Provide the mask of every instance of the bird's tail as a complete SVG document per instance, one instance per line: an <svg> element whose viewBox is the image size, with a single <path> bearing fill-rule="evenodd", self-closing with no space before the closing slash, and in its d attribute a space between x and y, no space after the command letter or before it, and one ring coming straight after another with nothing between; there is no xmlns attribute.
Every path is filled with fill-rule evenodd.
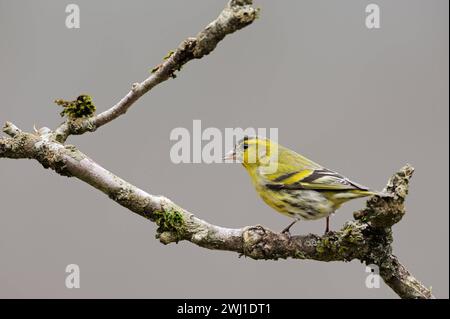
<svg viewBox="0 0 450 319"><path fill-rule="evenodd" d="M382 192L371 190L354 190L356 191L352 191L356 194L361 195L361 197L370 196L389 197L389 198L393 197L393 195L385 191L380 191Z"/></svg>

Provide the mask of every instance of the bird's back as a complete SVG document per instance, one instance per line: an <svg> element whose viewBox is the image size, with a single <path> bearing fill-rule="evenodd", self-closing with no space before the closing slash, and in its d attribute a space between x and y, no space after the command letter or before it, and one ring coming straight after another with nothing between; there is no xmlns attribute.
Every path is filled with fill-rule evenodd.
<svg viewBox="0 0 450 319"><path fill-rule="evenodd" d="M275 170L273 166L261 166L251 175L256 189L259 194L266 203L276 210L291 217L303 219L316 219L328 216L342 205L346 201L375 194L376 193L363 186L351 181L347 178L314 162L303 156L278 144L278 156L272 159L276 163Z"/></svg>

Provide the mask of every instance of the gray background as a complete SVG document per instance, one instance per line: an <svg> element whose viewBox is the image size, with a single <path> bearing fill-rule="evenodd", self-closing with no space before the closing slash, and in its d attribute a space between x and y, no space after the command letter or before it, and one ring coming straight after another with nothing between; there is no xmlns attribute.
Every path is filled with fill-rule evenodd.
<svg viewBox="0 0 450 319"><path fill-rule="evenodd" d="M69 141L107 168L150 193L163 194L212 223L232 227L261 224L280 231L290 220L272 211L257 197L243 168L237 165L211 164L171 164L169 132L176 127L192 128L192 119L201 119L204 127L278 127L281 143L365 185L381 190L393 172L409 161L417 169L407 202L408 214L394 229L395 253L407 267L439 297L449 297L448 159L448 1L376 1L382 9L381 30L367 30L364 25L366 1L265 1L256 1L262 9L261 18L251 26L225 39L210 56L185 66L177 79L166 82L141 99L128 114L93 134L73 138ZM383 283L380 289L367 289L364 284L366 275L364 266L358 262L258 261L238 257L233 253L204 250L186 242L165 247L153 238L156 226L120 207L99 192L77 180L60 177L31 161L0 160L0 297L151 297L176 297L395 298L395 294ZM152 67L184 38L194 35L220 12L226 1L191 0L187 1L75 1L81 7L81 30L70 30L65 27L65 1L22 1L0 0L0 79L1 101L0 123L9 119L25 130L31 130L33 125L55 127L60 121L58 107L51 102L56 98L72 98L81 93L91 93L100 111L112 105L129 90L131 83L145 78ZM65 267L72 262L81 267L81 289L65 289ZM365 203L360 200L345 205L331 221L335 230ZM294 233L323 232L324 220L295 225Z"/></svg>

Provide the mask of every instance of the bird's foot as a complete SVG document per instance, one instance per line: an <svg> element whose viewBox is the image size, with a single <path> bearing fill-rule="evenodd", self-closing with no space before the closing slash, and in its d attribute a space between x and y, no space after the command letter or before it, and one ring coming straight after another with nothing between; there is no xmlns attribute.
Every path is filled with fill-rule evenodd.
<svg viewBox="0 0 450 319"><path fill-rule="evenodd" d="M291 233L290 233L289 229L284 229L281 233L281 234L286 235L290 238L291 237Z"/></svg>
<svg viewBox="0 0 450 319"><path fill-rule="evenodd" d="M290 230L290 228L298 221L296 220L294 221L285 228L282 230L281 234L286 234L290 237L291 237Z"/></svg>
<svg viewBox="0 0 450 319"><path fill-rule="evenodd" d="M330 232L330 218L328 215L326 218L326 226L324 234L325 235Z"/></svg>

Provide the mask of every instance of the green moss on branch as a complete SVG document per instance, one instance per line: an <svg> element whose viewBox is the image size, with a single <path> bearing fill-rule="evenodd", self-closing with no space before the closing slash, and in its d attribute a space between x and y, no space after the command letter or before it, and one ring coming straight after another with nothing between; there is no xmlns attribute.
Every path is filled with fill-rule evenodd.
<svg viewBox="0 0 450 319"><path fill-rule="evenodd" d="M168 242L177 242L182 239L182 236L185 232L185 222L182 213L172 209L166 211L157 210L152 213L152 220L158 225L157 236L163 243Z"/></svg>
<svg viewBox="0 0 450 319"><path fill-rule="evenodd" d="M54 100L56 104L62 106L64 109L60 114L62 117L67 116L72 119L81 118L91 117L95 114L96 108L92 101L92 97L88 95L79 95L76 100L72 101L68 101L61 99Z"/></svg>

